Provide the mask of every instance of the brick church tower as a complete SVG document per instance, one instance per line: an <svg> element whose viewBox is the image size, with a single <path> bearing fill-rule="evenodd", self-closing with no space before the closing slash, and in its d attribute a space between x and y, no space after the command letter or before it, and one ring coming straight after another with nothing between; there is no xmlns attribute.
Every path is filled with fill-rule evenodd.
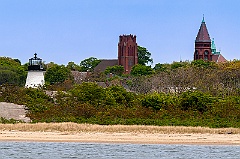
<svg viewBox="0 0 240 159"><path fill-rule="evenodd" d="M131 72L131 68L136 64L138 63L137 46L136 40L136 36L134 36L130 34L131 35L125 35L119 36L118 51L118 64L123 66L124 68L124 73L129 74Z"/></svg>
<svg viewBox="0 0 240 159"><path fill-rule="evenodd" d="M212 56L211 44L211 40L209 35L208 32L204 19L204 16L199 30L195 41L195 45L194 60L202 59L205 60L212 61L212 58L213 54Z"/></svg>

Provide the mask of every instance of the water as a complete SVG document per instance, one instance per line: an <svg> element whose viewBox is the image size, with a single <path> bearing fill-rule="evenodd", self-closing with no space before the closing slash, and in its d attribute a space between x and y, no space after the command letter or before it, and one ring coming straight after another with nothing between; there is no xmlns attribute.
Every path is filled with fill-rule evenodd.
<svg viewBox="0 0 240 159"><path fill-rule="evenodd" d="M37 142L0 142L0 159L155 159L159 158L164 159L240 159L240 146L220 146L186 145L161 145L131 144L105 144L77 143Z"/></svg>

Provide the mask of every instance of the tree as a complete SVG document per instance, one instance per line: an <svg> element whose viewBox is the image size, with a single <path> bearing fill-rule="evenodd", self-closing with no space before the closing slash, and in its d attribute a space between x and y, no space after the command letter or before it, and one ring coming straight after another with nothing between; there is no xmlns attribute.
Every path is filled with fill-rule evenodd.
<svg viewBox="0 0 240 159"><path fill-rule="evenodd" d="M108 66L104 72L106 74L113 73L113 74L121 76L122 75L124 71L124 67L120 65L116 65L114 66Z"/></svg>
<svg viewBox="0 0 240 159"><path fill-rule="evenodd" d="M45 65L46 69L59 65L54 63L55 62L52 62L45 64L46 66Z"/></svg>
<svg viewBox="0 0 240 159"><path fill-rule="evenodd" d="M6 57L0 57L0 84L6 84L4 83L19 85L19 86L23 86L25 83L27 75L27 73L24 68L24 66L21 66L21 64L20 60L13 59Z"/></svg>
<svg viewBox="0 0 240 159"><path fill-rule="evenodd" d="M151 57L151 53L145 48L140 46L137 47L138 51L138 63L142 65L145 65L149 63L150 61L151 65L153 63L153 59L151 58L149 57Z"/></svg>
<svg viewBox="0 0 240 159"><path fill-rule="evenodd" d="M165 64L157 63L153 69L156 71L161 72L163 72L169 69L170 65L169 64Z"/></svg>
<svg viewBox="0 0 240 159"><path fill-rule="evenodd" d="M18 59L12 59L17 62L21 65L21 61Z"/></svg>
<svg viewBox="0 0 240 159"><path fill-rule="evenodd" d="M137 76L146 75L150 75L154 73L154 71L150 66L140 65L142 64L138 64L133 66L131 71L131 75Z"/></svg>
<svg viewBox="0 0 240 159"><path fill-rule="evenodd" d="M66 67L72 71L81 71L81 67L73 62L68 62L68 65Z"/></svg>
<svg viewBox="0 0 240 159"><path fill-rule="evenodd" d="M96 66L101 62L100 60L94 57L90 57L90 58L84 60L80 62L81 71L85 72L89 71L93 71Z"/></svg>
<svg viewBox="0 0 240 159"><path fill-rule="evenodd" d="M0 85L8 83L9 84L17 84L19 80L19 77L16 72L9 70L0 70Z"/></svg>
<svg viewBox="0 0 240 159"><path fill-rule="evenodd" d="M46 70L45 77L45 82L50 84L61 83L68 79L71 79L72 77L71 71L63 65L54 65L52 66Z"/></svg>

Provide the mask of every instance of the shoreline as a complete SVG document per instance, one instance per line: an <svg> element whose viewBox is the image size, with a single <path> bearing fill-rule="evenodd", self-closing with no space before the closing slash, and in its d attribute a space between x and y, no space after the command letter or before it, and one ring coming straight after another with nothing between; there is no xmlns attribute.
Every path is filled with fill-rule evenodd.
<svg viewBox="0 0 240 159"><path fill-rule="evenodd" d="M17 142L68 142L91 143L99 143L122 144L173 144L196 145L240 145L240 129L236 128L230 128L214 129L198 127L184 127L162 126L145 126L131 125L133 126L125 125L108 125L110 126L102 125L81 124L71 123L49 123L25 124L19 123L21 124L0 124L0 142L16 141Z"/></svg>
<svg viewBox="0 0 240 159"><path fill-rule="evenodd" d="M69 134L57 132L26 132L12 131L14 132L8 131L0 131L0 142L68 142L89 143L93 143L124 144L167 144L190 145L236 145L240 146L240 135L232 134L231 135L227 134L211 135L213 134L140 134L118 133L85 133Z"/></svg>

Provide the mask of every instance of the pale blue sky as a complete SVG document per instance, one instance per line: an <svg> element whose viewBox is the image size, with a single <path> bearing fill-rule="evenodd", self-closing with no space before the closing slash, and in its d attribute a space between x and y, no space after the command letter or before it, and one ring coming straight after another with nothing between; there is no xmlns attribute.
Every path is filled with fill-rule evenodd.
<svg viewBox="0 0 240 159"><path fill-rule="evenodd" d="M211 38L215 38L215 42L218 50L221 49L222 54L227 60L240 59L240 1L238 0L0 0L0 56L3 56L20 59L22 63L26 63L32 57L35 52L47 63L52 61L58 64L67 64L70 60L78 64L83 60L92 56L101 59L117 59L117 46L120 34L133 34L137 36L138 45L145 47L151 52L154 63L172 63L173 61L186 60L193 60L194 42L204 14L208 30Z"/></svg>

